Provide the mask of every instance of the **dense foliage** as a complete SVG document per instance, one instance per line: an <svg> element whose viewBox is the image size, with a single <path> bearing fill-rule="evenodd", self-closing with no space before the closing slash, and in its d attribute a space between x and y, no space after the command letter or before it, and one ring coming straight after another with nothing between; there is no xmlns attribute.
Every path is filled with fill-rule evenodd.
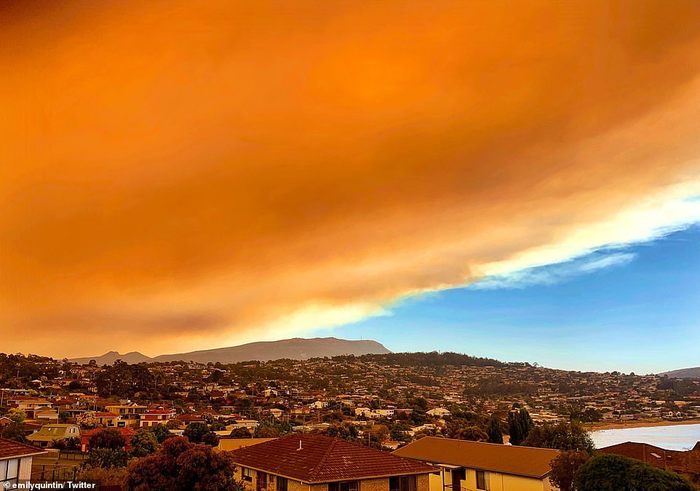
<svg viewBox="0 0 700 491"><path fill-rule="evenodd" d="M567 422L564 421L554 424L549 423L533 427L522 444L526 446L549 448L571 451L579 451L592 452L594 449L594 444L590 436L580 423L576 422Z"/></svg>
<svg viewBox="0 0 700 491"><path fill-rule="evenodd" d="M576 474L581 466L587 462L590 458L590 453L583 451L563 451L552 461L550 479L553 484L561 491L575 491L574 482Z"/></svg>
<svg viewBox="0 0 700 491"><path fill-rule="evenodd" d="M96 382L98 393L101 397L117 396L121 398L132 398L139 393L145 394L155 389L155 379L145 364L128 364L118 359L112 366L107 366L96 378Z"/></svg>
<svg viewBox="0 0 700 491"><path fill-rule="evenodd" d="M493 443L500 444L504 444L503 435L503 429L501 420L496 415L492 415L489 420L486 432L488 436L488 442Z"/></svg>
<svg viewBox="0 0 700 491"><path fill-rule="evenodd" d="M183 437L175 437L166 440L159 451L152 455L132 462L129 466L126 481L126 488L131 491L169 490L176 491L194 490L203 491L240 491L241 487L233 478L234 466L225 452L215 452L210 446L193 444Z"/></svg>
<svg viewBox="0 0 700 491"><path fill-rule="evenodd" d="M695 487L684 478L674 473L658 469L641 461L630 459L615 455L607 455L603 454L592 458L580 467L576 474L575 485L577 491L695 491Z"/></svg>
<svg viewBox="0 0 700 491"><path fill-rule="evenodd" d="M534 423L528 411L521 407L519 410L516 409L509 412L508 417L508 424L510 439L510 443L513 445L521 445L524 440L526 439L534 425Z"/></svg>

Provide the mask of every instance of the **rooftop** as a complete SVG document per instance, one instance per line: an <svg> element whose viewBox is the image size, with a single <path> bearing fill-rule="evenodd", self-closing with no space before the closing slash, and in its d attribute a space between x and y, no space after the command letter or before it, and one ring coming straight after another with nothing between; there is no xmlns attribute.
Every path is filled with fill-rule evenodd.
<svg viewBox="0 0 700 491"><path fill-rule="evenodd" d="M0 459L5 459L35 455L39 455L47 453L47 452L38 448L11 440L0 438Z"/></svg>
<svg viewBox="0 0 700 491"><path fill-rule="evenodd" d="M388 453L354 444L338 439L316 434L294 434L271 441L239 449L231 453L235 464L309 483L321 483L345 480L431 473L437 471L434 467Z"/></svg>
<svg viewBox="0 0 700 491"><path fill-rule="evenodd" d="M559 454L559 450L497 444L433 437L425 437L397 450L392 454L427 462L453 465L519 476L538 478L543 478L551 472L550 463Z"/></svg>

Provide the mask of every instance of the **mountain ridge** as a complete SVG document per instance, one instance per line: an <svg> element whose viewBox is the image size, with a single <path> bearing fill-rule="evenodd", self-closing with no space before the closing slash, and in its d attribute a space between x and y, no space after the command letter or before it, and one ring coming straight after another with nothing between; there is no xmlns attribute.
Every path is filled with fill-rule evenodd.
<svg viewBox="0 0 700 491"><path fill-rule="evenodd" d="M384 346L375 340L348 340L331 337L323 338L296 338L274 341L260 341L235 346L161 355L150 357L135 351L123 354L111 350L100 356L72 358L68 361L81 364L86 364L93 360L99 365L113 364L118 359L130 364L149 362L189 361L204 363L212 362L229 363L235 363L243 361L267 361L285 358L302 360L310 358L338 356L351 354L356 355L392 353Z"/></svg>
<svg viewBox="0 0 700 491"><path fill-rule="evenodd" d="M700 379L700 366L698 367L691 367L673 370L665 372L660 373L659 375L665 375L670 377L681 378Z"/></svg>

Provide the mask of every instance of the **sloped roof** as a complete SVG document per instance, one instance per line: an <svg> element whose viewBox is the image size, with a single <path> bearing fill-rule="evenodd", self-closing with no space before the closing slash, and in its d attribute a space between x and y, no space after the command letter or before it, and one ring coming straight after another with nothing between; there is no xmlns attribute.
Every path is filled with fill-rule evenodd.
<svg viewBox="0 0 700 491"><path fill-rule="evenodd" d="M486 443L434 437L425 437L397 450L392 454L400 456L437 464L447 464L507 474L541 479L547 476L551 470L550 463L559 454L558 450L539 448Z"/></svg>
<svg viewBox="0 0 700 491"><path fill-rule="evenodd" d="M343 440L315 434L294 434L271 441L247 447L231 452L235 464L309 483L319 483L355 479L431 473L437 471L434 467L412 460L347 442Z"/></svg>
<svg viewBox="0 0 700 491"><path fill-rule="evenodd" d="M152 409L148 410L143 414L148 415L159 415L163 414L164 415L175 413L177 411L174 409L169 409L160 408L156 409Z"/></svg>
<svg viewBox="0 0 700 491"><path fill-rule="evenodd" d="M22 457L33 455L39 455L47 453L47 452L39 448L24 444L8 439L0 438L0 459L4 459Z"/></svg>
<svg viewBox="0 0 700 491"><path fill-rule="evenodd" d="M27 439L31 441L53 441L59 439L66 438L69 436L78 436L80 435L70 435L67 431L71 428L79 428L79 426L74 424L48 424L41 427L39 431L27 436Z"/></svg>

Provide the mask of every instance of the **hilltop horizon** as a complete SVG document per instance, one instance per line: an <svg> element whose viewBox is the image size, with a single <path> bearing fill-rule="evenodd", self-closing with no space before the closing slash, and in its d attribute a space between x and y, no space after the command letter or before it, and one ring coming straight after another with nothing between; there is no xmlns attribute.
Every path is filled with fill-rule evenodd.
<svg viewBox="0 0 700 491"><path fill-rule="evenodd" d="M0 321L3 349L71 357L100 352L186 353L258 340L332 335L350 339L376 339L402 352L428 349L483 353L498 359L521 359L571 369L657 373L676 366L697 366L700 267L700 148L697 143L700 101L700 2L636 2L627 9L603 8L594 2L546 2L534 9L528 2L369 2L310 2L279 9L262 4L220 0L151 2L120 1L52 3L40 0L0 7L0 59L7 75L0 79L0 104L4 110L0 176Z"/></svg>
<svg viewBox="0 0 700 491"><path fill-rule="evenodd" d="M488 355L452 350L442 350L426 348L409 351L399 351L389 350L384 343L370 339L351 340L329 336L305 338L299 337L278 340L256 341L233 346L226 346L180 353L168 353L149 356L137 350L121 353L115 350L110 350L98 355L67 358L63 357L50 357L56 359L66 359L73 363L86 364L93 360L99 365L107 365L119 360L131 364L144 363L154 363L170 361L184 361L236 363L247 361L272 361L282 359L296 359L300 360L340 356L347 354L358 356L366 354L455 354L461 356L491 360L498 363L513 364L525 364L563 371L609 373L613 372L626 373L635 373L639 375L667 375L680 378L700 378L697 373L699 367L675 368L657 372L648 372L616 370L589 370L582 368L566 368L539 364L535 361L526 359L500 359ZM276 351L277 348L291 342L303 342L341 342L344 350L349 346L362 346L362 349L342 352L331 350L324 353L324 346L315 346L315 354L308 356L290 356L290 351ZM252 351L243 351L253 349L268 348L264 355L256 355L245 357ZM229 350L235 350L235 354L230 355ZM207 354L214 354L210 359ZM366 349L369 345L373 349ZM299 349L300 344L294 348Z"/></svg>

